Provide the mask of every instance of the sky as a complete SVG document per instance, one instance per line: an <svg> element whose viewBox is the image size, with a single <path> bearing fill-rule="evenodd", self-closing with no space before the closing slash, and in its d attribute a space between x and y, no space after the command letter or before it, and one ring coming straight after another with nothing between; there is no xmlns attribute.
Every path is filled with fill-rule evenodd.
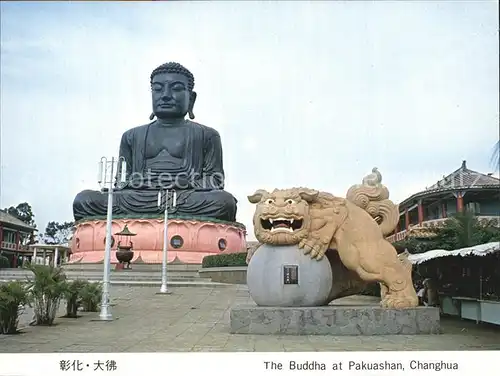
<svg viewBox="0 0 500 376"><path fill-rule="evenodd" d="M396 203L432 184L467 161L468 168L485 173L492 172L490 158L499 134L499 62L497 1L353 2L261 2L255 1L119 3L95 2L85 3L1 2L0 95L0 209L27 201L32 205L38 228L43 230L48 221L72 221L72 200L82 189L98 189L97 164L102 156L116 156L123 131L147 123L151 112L150 73L157 65L175 60L193 71L198 97L195 108L196 121L216 129L222 137L226 187L239 201L237 219L248 227L249 240L254 239L252 225L253 206L245 198L256 190L305 186L344 196L350 186L356 184L376 166Z"/></svg>

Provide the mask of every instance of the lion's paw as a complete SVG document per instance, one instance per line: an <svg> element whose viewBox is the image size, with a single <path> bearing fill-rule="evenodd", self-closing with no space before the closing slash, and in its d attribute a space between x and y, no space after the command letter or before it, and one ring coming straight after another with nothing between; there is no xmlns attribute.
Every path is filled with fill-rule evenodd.
<svg viewBox="0 0 500 376"><path fill-rule="evenodd" d="M399 309L412 308L418 306L418 300L416 301L410 297L404 295L392 294L391 295L387 295L382 299L380 304L382 308L393 309Z"/></svg>
<svg viewBox="0 0 500 376"><path fill-rule="evenodd" d="M303 239L299 244L299 248L303 249L304 254L310 254L311 258L314 259L320 260L324 255L327 249L327 247L317 239Z"/></svg>

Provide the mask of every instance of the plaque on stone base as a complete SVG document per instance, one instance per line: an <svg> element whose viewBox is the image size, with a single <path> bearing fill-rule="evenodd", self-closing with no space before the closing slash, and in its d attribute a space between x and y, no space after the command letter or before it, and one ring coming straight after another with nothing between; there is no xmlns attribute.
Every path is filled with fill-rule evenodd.
<svg viewBox="0 0 500 376"><path fill-rule="evenodd" d="M286 285L297 285L299 284L298 277L298 265L283 265L284 282L282 282Z"/></svg>

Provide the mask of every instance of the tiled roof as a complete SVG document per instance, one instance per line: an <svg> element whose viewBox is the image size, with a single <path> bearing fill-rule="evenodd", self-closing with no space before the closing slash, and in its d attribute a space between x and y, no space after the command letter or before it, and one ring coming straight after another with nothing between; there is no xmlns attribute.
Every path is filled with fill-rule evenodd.
<svg viewBox="0 0 500 376"><path fill-rule="evenodd" d="M466 161L463 161L461 167L450 174L444 177L435 184L420 192L414 194L402 201L399 205L402 206L418 197L424 196L428 194L449 191L457 191L466 189L477 188L494 189L496 188L500 190L500 179L496 178L491 175L481 173L467 168Z"/></svg>
<svg viewBox="0 0 500 376"><path fill-rule="evenodd" d="M426 188L426 191L447 188L453 189L468 188L488 186L500 186L500 180L492 176L468 169L466 165L466 161L463 161L461 167L431 186Z"/></svg>
<svg viewBox="0 0 500 376"><path fill-rule="evenodd" d="M3 223L10 224L14 226L33 231L35 228L29 225L15 217L6 212L2 210L0 210L0 223Z"/></svg>

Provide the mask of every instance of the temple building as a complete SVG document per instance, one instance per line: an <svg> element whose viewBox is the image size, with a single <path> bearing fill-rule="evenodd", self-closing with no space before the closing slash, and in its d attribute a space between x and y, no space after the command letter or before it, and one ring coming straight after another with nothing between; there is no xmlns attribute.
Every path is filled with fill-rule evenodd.
<svg viewBox="0 0 500 376"><path fill-rule="evenodd" d="M394 234L387 237L388 241L393 242L403 240L414 232L424 232L428 229L440 225L449 217L456 213L466 210L473 213L481 219L496 221L496 225L500 225L499 221L500 215L500 180L491 174L484 174L467 168L466 161L463 161L461 167L443 178L433 185L420 192L414 194L399 203L400 219Z"/></svg>
<svg viewBox="0 0 500 376"><path fill-rule="evenodd" d="M32 251L30 251L27 244L29 243L30 239L33 239L36 229L15 217L0 209L0 254L8 258L11 264L10 266L14 268L21 264L24 258L32 256Z"/></svg>

